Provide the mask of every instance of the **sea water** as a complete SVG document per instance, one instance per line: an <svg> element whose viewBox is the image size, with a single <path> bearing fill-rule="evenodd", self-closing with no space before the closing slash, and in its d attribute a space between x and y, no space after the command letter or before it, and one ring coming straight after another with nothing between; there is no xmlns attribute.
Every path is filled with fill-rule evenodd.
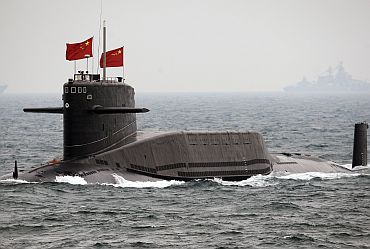
<svg viewBox="0 0 370 249"><path fill-rule="evenodd" d="M276 173L266 176L259 175L243 181L230 182L217 179L192 181L131 182L117 175L115 184L87 184L83 178L67 176L56 178L54 183L31 183L20 180L0 181L0 248L324 248L370 248L370 169L366 167L352 174L327 174L312 172L301 174ZM370 119L370 95L289 95L281 93L145 93L137 95L136 106L151 109L149 113L137 114L138 129L142 131L163 131L186 130L211 131L257 131L263 134L270 152L303 152L333 160L350 168L352 150L354 123ZM61 95L14 95L0 95L0 175L12 172L16 159L20 169L26 170L62 154L63 124L62 116L57 114L31 114L22 112L22 107L46 107L61 106Z"/></svg>

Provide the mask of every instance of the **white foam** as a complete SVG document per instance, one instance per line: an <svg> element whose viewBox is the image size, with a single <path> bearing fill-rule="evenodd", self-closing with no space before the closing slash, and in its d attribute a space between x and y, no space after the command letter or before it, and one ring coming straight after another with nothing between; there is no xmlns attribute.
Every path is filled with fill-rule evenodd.
<svg viewBox="0 0 370 249"><path fill-rule="evenodd" d="M346 168L350 170L352 170L352 164L340 164L339 166Z"/></svg>
<svg viewBox="0 0 370 249"><path fill-rule="evenodd" d="M20 184L24 184L35 183L39 183L37 182L29 182L24 180L16 179L3 179L5 180L0 180L0 183L7 183Z"/></svg>
<svg viewBox="0 0 370 249"><path fill-rule="evenodd" d="M370 165L369 164L365 166L357 166L353 168L352 169L352 164L343 164L345 165L340 165L349 169L350 169L350 170L355 172L360 171L368 170L370 169Z"/></svg>
<svg viewBox="0 0 370 249"><path fill-rule="evenodd" d="M171 186L181 185L185 183L186 182L173 180L168 181L164 180L157 181L151 182L153 181L147 181L143 182L139 181L130 181L116 174L111 175L115 178L116 184L104 184L107 185L111 185L116 187L129 188L165 188Z"/></svg>
<svg viewBox="0 0 370 249"><path fill-rule="evenodd" d="M55 182L62 183L67 183L75 185L86 185L87 183L85 179L79 176L56 176Z"/></svg>
<svg viewBox="0 0 370 249"><path fill-rule="evenodd" d="M358 171L369 170L370 169L370 165L366 165L368 166L357 166L354 168L350 170L354 171Z"/></svg>
<svg viewBox="0 0 370 249"><path fill-rule="evenodd" d="M366 170L370 169L370 165L369 164L365 166L357 166L354 168L352 168L352 163L347 163L349 164L340 164L339 166L346 168L353 171Z"/></svg>
<svg viewBox="0 0 370 249"><path fill-rule="evenodd" d="M274 176L278 179L282 179L299 180L304 180L308 181L313 179L315 178L319 178L323 180L330 180L343 178L354 177L358 176L361 174L351 173L331 173L313 172L309 172L305 173L298 173L290 174L279 176Z"/></svg>
<svg viewBox="0 0 370 249"><path fill-rule="evenodd" d="M279 183L273 182L271 180L273 177L269 175L255 175L257 176L253 176L245 180L239 181L225 181L219 178L216 178L212 180L212 181L225 186L239 186L244 187L242 186L260 187L264 187L276 185Z"/></svg>
<svg viewBox="0 0 370 249"><path fill-rule="evenodd" d="M253 176L245 180L241 181L225 181L219 178L214 179L210 181L212 181L225 186L238 186L242 187L246 186L257 187L265 187L277 185L282 182L278 180L294 180L309 181L315 178L326 180L330 180L343 178L356 177L362 175L357 173L330 173L314 172L300 173L278 172L274 172L268 175L259 175Z"/></svg>

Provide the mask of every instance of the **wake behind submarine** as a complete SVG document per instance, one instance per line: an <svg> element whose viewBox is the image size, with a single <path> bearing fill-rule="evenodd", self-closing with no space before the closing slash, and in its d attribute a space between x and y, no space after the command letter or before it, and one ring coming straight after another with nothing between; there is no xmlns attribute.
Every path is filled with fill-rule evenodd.
<svg viewBox="0 0 370 249"><path fill-rule="evenodd" d="M116 183L116 177L120 176L129 181L141 181L178 180L187 181L196 179L219 178L226 180L236 181L243 180L255 175L266 175L272 172L288 172L295 173L316 172L333 173L342 172L347 173L352 171L331 161L298 153L284 153L270 154L265 145L262 135L256 132L191 132L185 131L162 133L137 132L136 113L146 113L148 109L135 107L134 89L123 81L123 77L108 78L105 73L106 59L106 53L104 44L103 61L103 78L98 74L90 74L80 71L71 79L63 85L63 107L35 108L24 108L25 112L62 114L64 127L63 158L32 169L27 172L19 173L17 163L15 163L14 172L0 178L5 179L11 178L25 180L31 182L54 182L57 176L78 176L84 178L87 183ZM360 165L367 165L367 134L368 124L364 122L355 125L355 130L352 167Z"/></svg>

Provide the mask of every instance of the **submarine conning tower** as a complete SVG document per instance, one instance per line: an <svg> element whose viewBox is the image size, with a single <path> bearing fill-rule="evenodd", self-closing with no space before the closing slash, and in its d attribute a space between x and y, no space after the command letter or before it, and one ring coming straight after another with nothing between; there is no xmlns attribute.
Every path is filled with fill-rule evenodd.
<svg viewBox="0 0 370 249"><path fill-rule="evenodd" d="M64 129L64 160L93 154L115 148L128 142L136 133L136 118L135 113L127 113L123 114L119 113L100 113L94 112L100 108L112 108L127 107L131 108L135 107L134 90L131 86L124 84L122 78L108 78L104 81L100 81L100 75L83 74L81 71L80 74L75 74L73 79L69 79L68 83L65 83L63 89L63 95L64 115L63 119Z"/></svg>
<svg viewBox="0 0 370 249"><path fill-rule="evenodd" d="M64 137L63 150L63 159L67 160L90 156L109 150L116 148L134 141L137 129L136 122L136 113L145 112L150 111L145 108L135 108L134 88L124 83L122 77L108 77L104 80L100 80L100 74L85 74L81 70L79 73L74 75L74 79L70 79L63 86L63 107L51 108L25 108L24 112L53 113L58 113L63 114Z"/></svg>

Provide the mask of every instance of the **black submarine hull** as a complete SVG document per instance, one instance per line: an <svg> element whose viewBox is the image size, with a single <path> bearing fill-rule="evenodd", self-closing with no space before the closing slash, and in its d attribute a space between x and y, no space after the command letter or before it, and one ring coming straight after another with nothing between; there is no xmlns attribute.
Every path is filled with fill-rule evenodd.
<svg viewBox="0 0 370 249"><path fill-rule="evenodd" d="M266 148L261 135L255 132L175 132L171 133L157 134L138 133L136 141L116 149L84 158L67 160L46 164L19 175L18 179L25 180L29 182L55 182L58 177L67 176L81 177L88 183L117 183L120 177L128 181L147 181L170 180L188 181L200 179L218 178L229 181L238 181L247 179L255 175L265 175L275 172L301 173L310 172L339 173L348 173L353 172L333 162L307 155L286 153L274 154L269 154Z"/></svg>
<svg viewBox="0 0 370 249"><path fill-rule="evenodd" d="M135 141L119 148L87 157L77 159L65 160L55 163L42 166L20 175L18 179L34 182L55 181L57 176L78 176L83 178L89 183L115 183L118 175L126 180L135 181L178 180L185 181L218 177L227 180L243 180L258 174L269 174L272 170L272 164L271 157L266 148L262 137L259 133L253 132L171 132L173 133L155 134L139 133Z"/></svg>

